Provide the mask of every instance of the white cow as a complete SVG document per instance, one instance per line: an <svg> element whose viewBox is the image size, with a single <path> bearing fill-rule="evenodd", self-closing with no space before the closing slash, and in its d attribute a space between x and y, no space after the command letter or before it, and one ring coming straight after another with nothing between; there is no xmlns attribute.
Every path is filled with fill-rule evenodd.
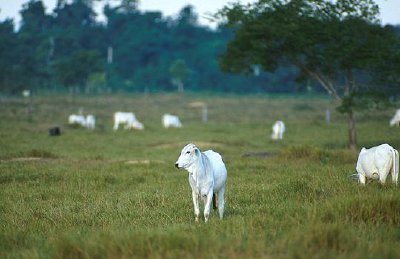
<svg viewBox="0 0 400 259"><path fill-rule="evenodd" d="M272 140L283 139L283 134L285 131L285 123L284 125L283 121L276 121L273 126L272 129L272 133L271 138L274 139Z"/></svg>
<svg viewBox="0 0 400 259"><path fill-rule="evenodd" d="M176 167L186 169L189 173L189 181L192 191L192 196L196 223L199 219L200 210L199 205L199 199L202 199L204 203L204 214L205 222L207 222L210 214L211 204L212 200L214 209L218 207L220 219L223 219L224 207L224 197L225 185L227 177L227 171L221 155L211 150L209 150L202 152L193 144L188 144L183 148L179 157L175 164ZM218 199L218 206L217 205L217 201Z"/></svg>
<svg viewBox="0 0 400 259"><path fill-rule="evenodd" d="M167 128L173 127L177 128L181 128L182 126L181 121L180 123L179 117L174 115L168 114L164 114L162 118L162 122L164 127Z"/></svg>
<svg viewBox="0 0 400 259"><path fill-rule="evenodd" d="M113 129L116 130L118 129L120 123L121 124L125 124L125 129L136 129L143 130L144 128L143 124L139 122L136 118L135 114L131 112L115 112L114 115L114 124Z"/></svg>
<svg viewBox="0 0 400 259"><path fill-rule="evenodd" d="M399 169L399 156L398 152L394 148L387 144L381 144L381 145L368 149L362 148L359 154L358 161L357 160L356 170L358 174L358 179L361 184L365 185L367 179L378 179L381 184L384 184L389 173L391 173L392 177L392 181L397 184Z"/></svg>
<svg viewBox="0 0 400 259"><path fill-rule="evenodd" d="M68 123L72 125L79 125L83 127L86 127L86 120L84 116L82 115L70 114L72 115L69 115L68 119Z"/></svg>
<svg viewBox="0 0 400 259"><path fill-rule="evenodd" d="M95 125L96 121L95 116L91 114L90 114L86 116L86 127L89 129L95 129Z"/></svg>
<svg viewBox="0 0 400 259"><path fill-rule="evenodd" d="M395 126L393 125L399 126L400 122L400 109L398 109L393 117L390 121L390 126Z"/></svg>

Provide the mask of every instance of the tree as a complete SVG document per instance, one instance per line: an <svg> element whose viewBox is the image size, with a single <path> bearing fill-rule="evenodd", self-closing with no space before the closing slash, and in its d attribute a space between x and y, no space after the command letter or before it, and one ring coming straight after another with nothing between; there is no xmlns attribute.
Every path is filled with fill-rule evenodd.
<svg viewBox="0 0 400 259"><path fill-rule="evenodd" d="M57 60L54 64L54 69L56 78L58 82L65 86L70 87L74 94L78 89L83 90L87 85L88 80L90 76L94 73L98 73L103 71L103 64L100 56L98 52L94 50L80 50L75 52L69 57Z"/></svg>
<svg viewBox="0 0 400 259"><path fill-rule="evenodd" d="M183 91L184 93L184 82L191 72L189 68L187 66L184 60L180 59L179 59L172 63L169 69L171 76L172 74L173 80L172 78L172 83L178 87L178 92L182 93Z"/></svg>
<svg viewBox="0 0 400 259"><path fill-rule="evenodd" d="M50 24L50 16L46 15L44 6L42 2L43 1L31 0L24 4L22 9L20 12L22 17L21 26L17 34L19 41L19 50L22 54L18 57L16 57L19 61L20 72L26 77L30 79L26 83L25 87L32 89L42 87L48 85L50 75L48 70L49 66L49 57L50 43L48 35Z"/></svg>
<svg viewBox="0 0 400 259"><path fill-rule="evenodd" d="M299 69L301 78L310 78L317 82L334 98L340 101L339 111L348 115L348 144L351 149L356 149L357 141L354 114L359 104L364 104L365 100L376 101L365 97L374 96L370 92L380 92L379 96L385 93L385 88L375 84L372 75L379 74L383 71L383 66L378 65L397 58L400 45L399 40L391 28L379 25L377 17L379 10L373 0L339 0L335 1L313 0L260 0L256 3L244 6L238 3L227 6L219 12L217 17L226 19L226 25L235 29L235 36L228 44L225 53L221 56L220 65L223 70L237 73L250 70L254 64L259 64L264 70L273 71L277 69L280 64L293 64Z"/></svg>
<svg viewBox="0 0 400 259"><path fill-rule="evenodd" d="M17 36L14 30L14 25L12 20L8 19L3 22L0 22L0 92L14 92L22 90L25 85L26 81L23 77L19 76L21 72L20 62L18 58L19 54L19 44Z"/></svg>

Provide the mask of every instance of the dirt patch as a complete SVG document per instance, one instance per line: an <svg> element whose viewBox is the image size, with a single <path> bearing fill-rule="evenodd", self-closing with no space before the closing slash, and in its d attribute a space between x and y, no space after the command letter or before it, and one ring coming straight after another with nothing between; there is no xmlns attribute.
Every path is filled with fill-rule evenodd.
<svg viewBox="0 0 400 259"><path fill-rule="evenodd" d="M264 158L268 158L276 155L276 153L268 152L246 152L241 155L243 157L253 157Z"/></svg>
<svg viewBox="0 0 400 259"><path fill-rule="evenodd" d="M7 162L7 161L11 162L26 161L35 161L45 159L41 157L19 157L17 158L12 158L5 160L0 160L3 162Z"/></svg>
<svg viewBox="0 0 400 259"><path fill-rule="evenodd" d="M158 163L165 163L164 161L160 160L128 160L130 161L126 161L125 164L143 164Z"/></svg>
<svg viewBox="0 0 400 259"><path fill-rule="evenodd" d="M187 144L190 144L187 142L175 142L177 143L172 143L154 144L150 144L149 147L162 149L175 148L181 148ZM198 148L199 146L201 150L201 147L221 147L225 146L221 143L213 142L211 142L195 141L191 143L194 143Z"/></svg>
<svg viewBox="0 0 400 259"><path fill-rule="evenodd" d="M199 101L196 101L189 103L189 107L196 108L203 107L207 104L204 102Z"/></svg>

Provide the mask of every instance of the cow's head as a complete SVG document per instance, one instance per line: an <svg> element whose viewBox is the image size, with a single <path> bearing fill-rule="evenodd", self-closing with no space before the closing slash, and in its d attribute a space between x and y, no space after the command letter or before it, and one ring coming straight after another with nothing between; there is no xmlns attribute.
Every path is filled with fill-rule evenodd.
<svg viewBox="0 0 400 259"><path fill-rule="evenodd" d="M200 155L200 151L194 144L190 143L191 144L187 144L182 150L178 159L175 164L175 167L178 168L183 168L185 169L192 165L198 158Z"/></svg>

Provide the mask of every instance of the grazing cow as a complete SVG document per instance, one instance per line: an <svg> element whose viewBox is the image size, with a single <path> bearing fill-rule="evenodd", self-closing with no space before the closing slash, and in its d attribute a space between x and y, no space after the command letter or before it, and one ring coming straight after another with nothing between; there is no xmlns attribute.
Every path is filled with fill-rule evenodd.
<svg viewBox="0 0 400 259"><path fill-rule="evenodd" d="M114 115L114 124L113 129L116 130L118 129L120 123L121 124L125 124L124 130L125 129L134 129L143 130L144 128L143 124L139 122L136 118L135 114L131 112L115 112Z"/></svg>
<svg viewBox="0 0 400 259"><path fill-rule="evenodd" d="M81 125L79 126L85 127L86 125L86 120L84 116L82 115L70 114L72 115L69 115L68 119L68 123L72 125Z"/></svg>
<svg viewBox="0 0 400 259"><path fill-rule="evenodd" d="M91 114L90 114L86 116L86 127L89 129L95 129L95 125L96 121L95 116Z"/></svg>
<svg viewBox="0 0 400 259"><path fill-rule="evenodd" d="M393 117L390 121L390 126L395 126L393 125L399 126L400 122L400 109L398 109Z"/></svg>
<svg viewBox="0 0 400 259"><path fill-rule="evenodd" d="M212 200L215 210L218 206L220 220L223 218L224 208L224 197L225 185L227 177L227 171L221 155L211 150L209 150L202 152L193 144L188 144L183 148L179 157L175 164L177 168L186 169L189 173L189 181L192 191L192 196L196 223L199 219L200 210L199 205L199 199L202 199L204 203L204 214L205 222L207 222L210 214L211 204Z"/></svg>
<svg viewBox="0 0 400 259"><path fill-rule="evenodd" d="M178 116L173 115L169 114L164 114L162 118L162 122L164 127L167 128L173 127L177 128L181 128L182 126L182 125L178 117Z"/></svg>
<svg viewBox="0 0 400 259"><path fill-rule="evenodd" d="M31 95L31 91L29 90L23 90L22 92L22 96L25 97L30 97Z"/></svg>
<svg viewBox="0 0 400 259"><path fill-rule="evenodd" d="M358 176L359 182L364 185L365 185L367 179L378 179L382 185L384 184L389 173L391 173L392 177L392 181L397 184L399 169L399 156L398 152L394 148L387 144L381 144L381 145L368 149L362 148L359 154L356 169Z"/></svg>
<svg viewBox="0 0 400 259"><path fill-rule="evenodd" d="M273 126L272 129L272 133L271 137L273 140L282 139L283 139L283 134L285 131L285 124L281 121L276 121Z"/></svg>

